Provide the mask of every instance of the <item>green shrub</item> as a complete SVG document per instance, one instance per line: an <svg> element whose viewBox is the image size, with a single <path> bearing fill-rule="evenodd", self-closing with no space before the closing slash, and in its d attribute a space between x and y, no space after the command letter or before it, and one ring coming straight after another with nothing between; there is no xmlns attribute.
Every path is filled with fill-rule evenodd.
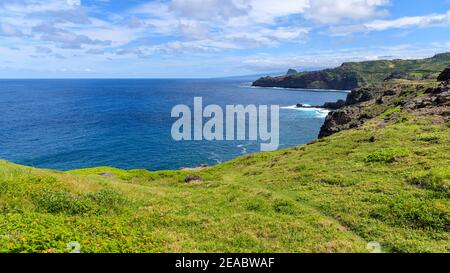
<svg viewBox="0 0 450 273"><path fill-rule="evenodd" d="M416 138L417 141L421 141L435 143L439 143L440 139L440 137L437 133L433 132L434 133L426 133L418 135Z"/></svg>
<svg viewBox="0 0 450 273"><path fill-rule="evenodd" d="M53 185L57 183L57 178L52 176L46 176L30 175L26 175L21 178L21 182L38 185Z"/></svg>
<svg viewBox="0 0 450 273"><path fill-rule="evenodd" d="M54 214L62 213L72 215L78 215L88 213L104 213L112 211L117 212L121 210L128 201L118 192L111 189L104 189L97 192L79 195L65 191L56 191L44 190L34 194L32 198L33 202L39 211L43 211Z"/></svg>
<svg viewBox="0 0 450 273"><path fill-rule="evenodd" d="M32 198L33 202L39 211L43 211L54 214L61 213L69 214L74 215L83 214L87 212L92 209L92 205L82 198L82 197L66 191L56 191L44 190L35 194L34 194Z"/></svg>
<svg viewBox="0 0 450 273"><path fill-rule="evenodd" d="M429 230L450 231L450 214L448 210L448 207L437 202L427 201L423 201L411 198L396 198L382 210L375 213L376 217L384 221L390 222L392 225L402 227L406 226L414 228L419 228Z"/></svg>
<svg viewBox="0 0 450 273"><path fill-rule="evenodd" d="M406 151L399 149L382 149L369 154L364 160L365 162L370 163L378 162L385 163L391 163L397 161L397 159L406 155Z"/></svg>
<svg viewBox="0 0 450 273"><path fill-rule="evenodd" d="M345 177L324 177L326 178L322 178L319 180L322 184L323 183L333 186L345 187L350 186L355 184L355 181Z"/></svg>
<svg viewBox="0 0 450 273"><path fill-rule="evenodd" d="M259 199L250 199L252 200L248 200L245 205L246 209L246 210L253 211L265 211L265 205L263 201Z"/></svg>
<svg viewBox="0 0 450 273"><path fill-rule="evenodd" d="M387 110L383 113L381 115L382 118L386 117L390 117L391 116L395 113L399 113L401 112L401 108L399 107L395 107L397 108L392 108Z"/></svg>
<svg viewBox="0 0 450 273"><path fill-rule="evenodd" d="M419 172L412 175L407 179L407 182L418 187L431 190L438 192L450 193L450 171L446 170L433 170L428 172Z"/></svg>
<svg viewBox="0 0 450 273"><path fill-rule="evenodd" d="M96 205L98 211L107 211L111 210L116 212L121 210L124 205L127 204L127 199L120 193L115 190L111 189L104 189L97 192L87 194L86 197Z"/></svg>
<svg viewBox="0 0 450 273"><path fill-rule="evenodd" d="M293 205L292 201L281 199L277 199L279 200L275 200L273 204L273 210L274 208L275 212L285 214L295 214L296 211L295 210L294 203Z"/></svg>
<svg viewBox="0 0 450 273"><path fill-rule="evenodd" d="M8 190L9 186L7 182L5 181L0 181L0 195L6 193Z"/></svg>

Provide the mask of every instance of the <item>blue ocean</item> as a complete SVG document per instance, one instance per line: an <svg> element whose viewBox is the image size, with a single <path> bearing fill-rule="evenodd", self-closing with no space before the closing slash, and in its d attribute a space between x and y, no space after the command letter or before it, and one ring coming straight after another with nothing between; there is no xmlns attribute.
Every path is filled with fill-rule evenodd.
<svg viewBox="0 0 450 273"><path fill-rule="evenodd" d="M318 109L299 109L292 106L298 103L316 105L345 98L347 92L327 90L291 90L271 88L251 88L252 78L229 78L227 79L179 79L55 80L0 80L0 159L31 166L61 170L66 170L98 166L109 166L127 169L141 168L150 170L177 169L184 167L194 167L204 164L212 165L229 160L241 155L259 151L260 147L258 141L174 141L171 135L171 126L177 119L171 117L171 109L178 104L193 105L194 97L203 97L203 105L216 104L223 106L233 104L280 105L280 149L306 143L316 138L326 115L325 111Z"/></svg>

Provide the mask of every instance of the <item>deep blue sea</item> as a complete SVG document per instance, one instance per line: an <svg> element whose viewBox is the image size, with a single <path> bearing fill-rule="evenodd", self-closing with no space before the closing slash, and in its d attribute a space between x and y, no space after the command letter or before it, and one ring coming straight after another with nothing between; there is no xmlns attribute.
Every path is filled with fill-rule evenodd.
<svg viewBox="0 0 450 273"><path fill-rule="evenodd" d="M175 169L183 167L194 167L203 164L211 165L232 159L243 154L259 151L260 147L259 143L254 141L174 141L171 136L171 127L176 118L171 118L172 107L178 104L193 105L194 96L202 96L204 105L217 104L223 106L229 104L279 105L283 107L280 111L280 149L306 143L316 138L326 113L320 110L296 109L291 106L300 103L314 105L345 98L347 92L337 91L290 90L270 88L250 88L251 78L234 78L232 79L184 80L128 80L0 80L0 159L37 167L64 170L98 166L110 166L127 169L143 168L148 170Z"/></svg>

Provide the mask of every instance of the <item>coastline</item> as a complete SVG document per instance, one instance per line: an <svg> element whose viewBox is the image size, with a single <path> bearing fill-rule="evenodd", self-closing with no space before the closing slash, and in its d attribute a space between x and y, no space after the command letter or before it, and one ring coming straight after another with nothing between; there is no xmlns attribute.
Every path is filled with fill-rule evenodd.
<svg viewBox="0 0 450 273"><path fill-rule="evenodd" d="M312 92L334 92L345 93L349 93L352 91L350 90L329 89L325 89L309 88L300 88L280 87L274 87L254 86L243 86L245 87L255 89L262 89L281 90L297 91Z"/></svg>
<svg viewBox="0 0 450 273"><path fill-rule="evenodd" d="M448 177L448 148L450 144L449 125L447 112L450 99L450 83L440 85L428 83L424 85L387 86L386 92L373 89L374 98L335 111L349 120L359 120L358 115L353 119L348 114L356 109L375 110L374 116L355 126L339 128L342 132L299 146L271 152L248 154L215 166L168 171L125 170L102 167L61 172L28 167L0 161L0 193L3 199L2 220L5 235L0 238L6 252L64 252L68 242L75 240L81 243L83 252L269 252L366 252L367 242L380 242L384 252L448 252ZM21 241L16 239L19 225Z"/></svg>

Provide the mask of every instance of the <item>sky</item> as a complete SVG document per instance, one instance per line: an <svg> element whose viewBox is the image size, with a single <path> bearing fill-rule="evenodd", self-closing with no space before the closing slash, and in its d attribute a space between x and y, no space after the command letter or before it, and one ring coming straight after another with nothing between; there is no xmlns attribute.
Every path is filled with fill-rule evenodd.
<svg viewBox="0 0 450 273"><path fill-rule="evenodd" d="M0 78L197 78L260 74L278 71L285 71L289 68L302 69L337 66L346 61L428 57L438 53L450 51L450 0L154 0L0 0Z"/></svg>

